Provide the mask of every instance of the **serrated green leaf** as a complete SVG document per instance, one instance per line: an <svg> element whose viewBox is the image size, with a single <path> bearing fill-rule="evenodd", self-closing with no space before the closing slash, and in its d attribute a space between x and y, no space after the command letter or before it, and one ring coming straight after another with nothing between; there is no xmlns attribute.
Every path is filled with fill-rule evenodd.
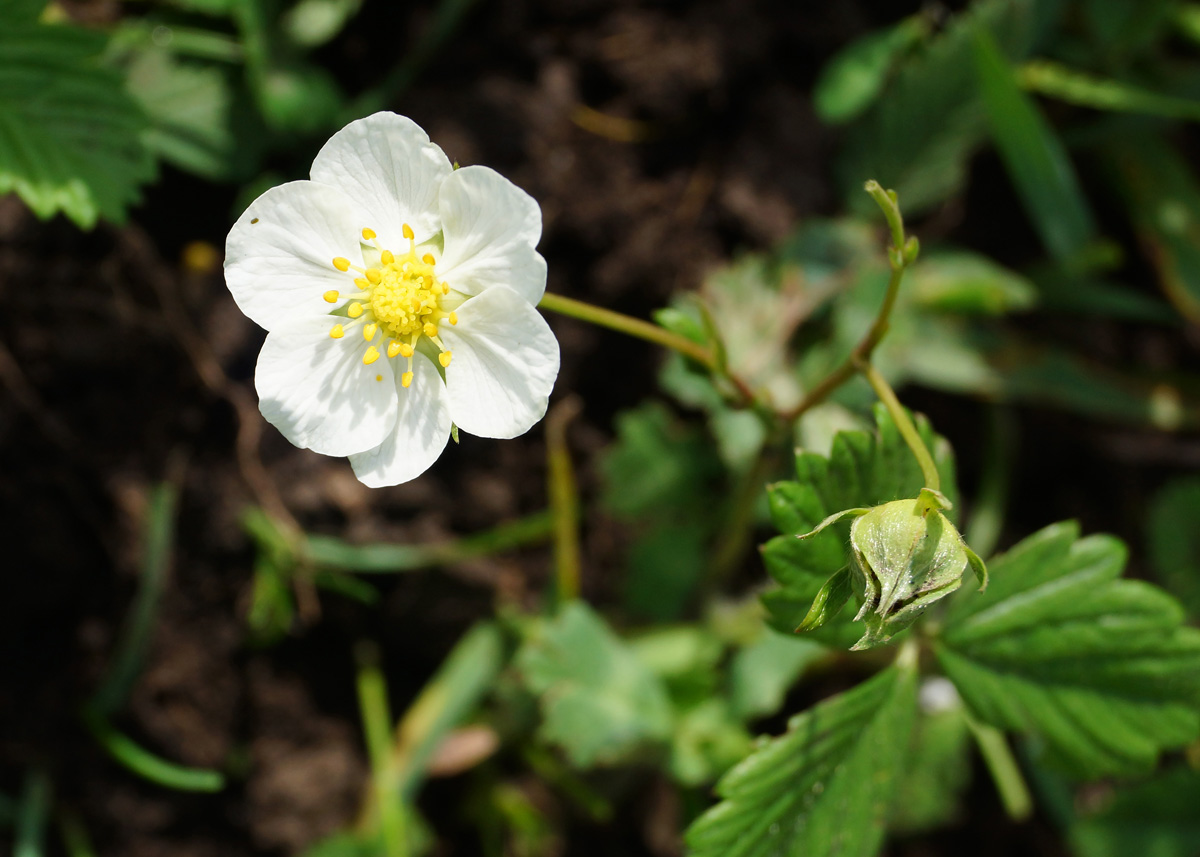
<svg viewBox="0 0 1200 857"><path fill-rule="evenodd" d="M640 662L632 650L589 608L578 602L569 604L520 650L515 663L530 689L539 696L543 719L539 733L543 739L562 748L575 766L584 768L620 762L648 746L665 745L671 730L671 707L661 681Z"/></svg>
<svg viewBox="0 0 1200 857"><path fill-rule="evenodd" d="M839 522L805 541L795 537L810 532L828 516L848 508L873 506L908 497L915 498L925 483L920 468L883 406L876 406L877 432L848 431L837 434L829 457L803 451L796 456L797 480L769 485L768 496L773 523L782 534L769 541L761 550L768 571L781 588L763 595L773 625L781 631L791 631L803 620L819 591L832 574L849 563L849 522ZM943 485L953 501L955 479L952 453L946 441L936 436L926 420L918 415L918 429L937 462ZM850 646L862 632L852 621L846 610L820 629L811 633L813 638L836 646Z"/></svg>
<svg viewBox="0 0 1200 857"><path fill-rule="evenodd" d="M1148 583L1119 579L1127 552L1118 540L1103 535L1079 539L1077 524L1063 523L1046 528L991 563L993 586L984 594L961 598L947 619L937 650L940 662L975 715L1000 728L1035 734L1045 742L1047 761L1082 778L1143 771L1154 765L1161 750L1186 744L1200 732L1200 631L1182 627L1183 612L1172 597Z"/></svg>
<svg viewBox="0 0 1200 857"><path fill-rule="evenodd" d="M982 98L988 117L992 136L1028 214L1048 251L1059 259L1068 259L1080 253L1096 236L1095 222L1064 147L1030 98L1018 88L1013 70L990 35L980 28L974 35L973 54Z"/></svg>
<svg viewBox="0 0 1200 857"><path fill-rule="evenodd" d="M14 192L43 220L61 211L82 228L91 228L101 217L118 223L124 219L127 208L138 199L140 185L154 176L154 163L141 138L146 118L124 89L121 76L98 62L106 41L102 35L70 26L10 23L0 28L0 194Z"/></svg>
<svg viewBox="0 0 1200 857"><path fill-rule="evenodd" d="M775 855L838 855L842 857L867 857L875 853L881 843L909 743L916 706L916 675L912 667L898 666L887 669L866 682L791 719L787 734L770 740L730 771L716 787L723 801L700 817L687 831L686 841L691 857L771 857Z"/></svg>
<svg viewBox="0 0 1200 857"><path fill-rule="evenodd" d="M1200 477L1182 477L1168 483L1154 496L1147 513L1146 531L1149 558L1157 579L1165 584L1183 603L1192 617L1200 616Z"/></svg>
<svg viewBox="0 0 1200 857"><path fill-rule="evenodd" d="M1200 772L1178 768L1147 782L1116 792L1102 809L1076 822L1070 829L1069 838L1078 857L1128 857L1132 855L1149 855L1153 857L1192 857L1200 852L1200 817L1195 810L1200 804Z"/></svg>
<svg viewBox="0 0 1200 857"><path fill-rule="evenodd" d="M860 213L870 211L871 202L861 191L863 181L871 177L900 194L906 216L916 215L959 191L965 179L967 161L983 139L987 125L972 71L972 34L978 29L991 33L1009 58L1024 58L1058 10L1060 3L1028 0L984 0L950 21L940 34L904 62L874 108L852 126L838 169L849 205Z"/></svg>
<svg viewBox="0 0 1200 857"><path fill-rule="evenodd" d="M905 834L921 832L952 823L960 814L962 797L971 780L970 735L961 702L945 678L935 677L924 681L919 691L920 715L915 726L913 744L898 791L905 798L896 802L889 823L889 832Z"/></svg>

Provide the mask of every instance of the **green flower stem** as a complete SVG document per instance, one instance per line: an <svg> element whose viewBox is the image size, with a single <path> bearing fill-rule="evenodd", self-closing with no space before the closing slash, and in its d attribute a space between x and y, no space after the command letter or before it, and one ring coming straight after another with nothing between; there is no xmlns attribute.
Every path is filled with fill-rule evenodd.
<svg viewBox="0 0 1200 857"><path fill-rule="evenodd" d="M556 596L559 604L578 599L581 585L581 561L579 539L579 506L578 491L566 438L566 426L581 410L580 400L573 396L557 404L546 421L547 468L547 488L554 521L554 544L556 587Z"/></svg>
<svg viewBox="0 0 1200 857"><path fill-rule="evenodd" d="M808 394L796 407L781 415L786 422L793 423L807 411L826 400L830 395L868 363L873 352L888 330L891 313L894 307L905 270L916 258L918 247L915 238L906 238L903 221L895 192L884 190L875 180L866 182L865 189L879 205L888 224L892 239L888 252L891 273L883 301L871 326L847 359L815 387Z"/></svg>
<svg viewBox="0 0 1200 857"><path fill-rule="evenodd" d="M224 776L217 770L184 767L156 756L113 727L102 713L85 704L81 712L83 722L88 731L112 758L132 772L151 782L179 791L208 792L222 791L225 784Z"/></svg>
<svg viewBox="0 0 1200 857"><path fill-rule="evenodd" d="M1002 732L988 725L978 722L967 711L966 721L996 786L1003 805L1009 817L1018 822L1026 819L1032 814L1033 802L1026 782Z"/></svg>
<svg viewBox="0 0 1200 857"><path fill-rule="evenodd" d="M718 371L717 359L712 350L691 340L648 322L557 294L546 293L537 306L542 308L608 328L670 348L700 363L712 371Z"/></svg>
<svg viewBox="0 0 1200 857"><path fill-rule="evenodd" d="M933 458L907 412L899 401L891 387L879 371L869 363L862 363L860 370L890 414L902 436L920 465L923 475L926 487L936 491L940 490L940 476Z"/></svg>
<svg viewBox="0 0 1200 857"><path fill-rule="evenodd" d="M379 665L379 652L374 644L362 642L354 649L358 665L357 688L362 722L371 770L372 794L380 825L386 857L407 857L408 852L404 810L399 796L398 779L391 748L392 722L385 679Z"/></svg>

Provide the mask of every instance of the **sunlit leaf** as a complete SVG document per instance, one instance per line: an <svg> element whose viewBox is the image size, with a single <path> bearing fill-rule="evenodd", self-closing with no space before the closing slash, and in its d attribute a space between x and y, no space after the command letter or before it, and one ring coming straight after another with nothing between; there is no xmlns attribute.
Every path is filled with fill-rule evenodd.
<svg viewBox="0 0 1200 857"><path fill-rule="evenodd" d="M813 105L818 116L828 123L840 123L855 118L872 104L882 90L898 58L928 34L930 24L924 16L916 15L904 19L888 28L865 35L841 50L825 65L814 86Z"/></svg>
<svg viewBox="0 0 1200 857"><path fill-rule="evenodd" d="M1149 770L1162 750L1191 742L1200 730L1200 631L1182 627L1183 612L1172 596L1144 582L1120 579L1127 551L1118 540L1101 535L1078 539L1078 526L1067 522L1044 529L990 563L992 583L986 593L961 597L948 617L937 650L942 665L975 715L997 727L1035 735L1044 743L1046 760L1082 778Z"/></svg>
<svg viewBox="0 0 1200 857"><path fill-rule="evenodd" d="M786 733L765 743L731 771L717 785L722 802L700 817L687 831L686 840L690 857L769 857L781 854L836 854L842 857L868 857L879 849L907 753L916 707L916 674L910 666L896 666L792 719Z"/></svg>

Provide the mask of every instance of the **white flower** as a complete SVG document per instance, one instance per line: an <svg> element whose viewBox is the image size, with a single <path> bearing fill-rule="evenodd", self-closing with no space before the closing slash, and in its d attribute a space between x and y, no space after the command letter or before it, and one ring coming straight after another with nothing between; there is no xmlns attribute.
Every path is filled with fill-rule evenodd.
<svg viewBox="0 0 1200 857"><path fill-rule="evenodd" d="M545 290L546 264L535 248L541 233L541 212L535 200L493 170L476 165L455 170L441 149L410 119L391 113L378 113L348 125L330 139L315 158L308 181L291 182L267 191L250 205L228 235L225 268L227 284L241 311L268 331L254 376L263 415L295 445L329 455L348 456L358 478L372 487L412 480L432 465L446 445L453 423L466 432L489 438L512 438L525 432L544 415L559 366L559 344L535 307Z"/></svg>

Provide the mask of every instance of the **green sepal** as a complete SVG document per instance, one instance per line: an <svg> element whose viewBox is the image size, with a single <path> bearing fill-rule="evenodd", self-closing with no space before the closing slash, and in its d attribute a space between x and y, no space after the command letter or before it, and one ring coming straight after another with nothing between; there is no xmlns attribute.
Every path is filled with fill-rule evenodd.
<svg viewBox="0 0 1200 857"><path fill-rule="evenodd" d="M804 540L808 539L816 535L829 526L846 517L856 517L864 515L872 510L868 508L852 508L843 510L828 516L818 524L816 528L806 533L796 535L797 539Z"/></svg>
<svg viewBox="0 0 1200 857"><path fill-rule="evenodd" d="M816 596L807 614L795 630L798 633L814 630L820 627L839 613L853 593L853 578L849 567L844 567L828 579Z"/></svg>

